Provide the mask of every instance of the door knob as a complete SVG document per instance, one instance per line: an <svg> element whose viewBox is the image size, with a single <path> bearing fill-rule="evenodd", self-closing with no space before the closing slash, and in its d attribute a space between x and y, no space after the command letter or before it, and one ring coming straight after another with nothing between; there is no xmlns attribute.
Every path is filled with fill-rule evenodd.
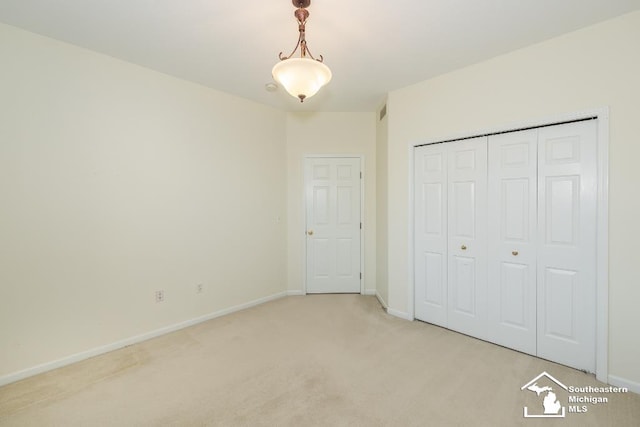
<svg viewBox="0 0 640 427"><path fill-rule="evenodd" d="M307 233L310 237L312 235L314 234L313 230L308 230Z"/></svg>
<svg viewBox="0 0 640 427"><path fill-rule="evenodd" d="M466 245L462 245L461 248L462 250L466 250L467 248L467 246Z"/></svg>
<svg viewBox="0 0 640 427"><path fill-rule="evenodd" d="M517 251L512 251L512 255L515 256L516 256L520 253Z"/></svg>

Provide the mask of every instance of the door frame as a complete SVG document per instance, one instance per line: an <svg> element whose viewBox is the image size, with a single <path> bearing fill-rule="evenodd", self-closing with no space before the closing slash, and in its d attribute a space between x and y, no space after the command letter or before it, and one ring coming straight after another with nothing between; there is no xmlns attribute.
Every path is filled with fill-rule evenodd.
<svg viewBox="0 0 640 427"><path fill-rule="evenodd" d="M356 154L304 154L302 161L303 180L302 197L303 221L302 229L300 233L302 237L302 254L303 258L302 273L302 294L307 295L307 224L307 210L306 189L307 183L305 171L306 163L307 159L322 158L338 158L342 159L351 158L357 158L360 162L360 171L362 175L360 182L360 221L362 224L360 235L360 269L362 275L360 279L360 294L365 295L365 266L364 262L365 242L364 238L366 226L364 219L365 197L364 187L365 175L365 156Z"/></svg>
<svg viewBox="0 0 640 427"><path fill-rule="evenodd" d="M609 287L608 283L609 273L608 269L609 251L608 240L609 174L609 106L599 108L544 117L522 122L510 123L481 130L450 135L443 137L412 141L408 142L408 171L409 199L408 222L408 275L410 288L407 293L408 297L408 308L407 315L410 320L415 319L414 234L414 211L415 207L414 192L414 161L415 147L422 145L447 142L481 136L530 128L561 124L565 122L596 118L598 122L597 131L597 184L596 257L596 370L595 374L597 379L605 383L610 383L608 376L608 303Z"/></svg>

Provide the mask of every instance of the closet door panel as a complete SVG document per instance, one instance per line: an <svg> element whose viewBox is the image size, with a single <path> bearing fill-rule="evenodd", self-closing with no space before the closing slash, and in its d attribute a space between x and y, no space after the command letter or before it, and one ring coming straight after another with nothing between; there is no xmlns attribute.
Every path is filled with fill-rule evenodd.
<svg viewBox="0 0 640 427"><path fill-rule="evenodd" d="M487 248L486 212L487 208L487 137L466 140L448 143L448 260L448 328L486 340L487 314L486 276Z"/></svg>
<svg viewBox="0 0 640 427"><path fill-rule="evenodd" d="M534 355L536 354L536 256L537 138L537 130L528 130L497 135L489 137L488 146L488 285L488 340L504 346Z"/></svg>
<svg viewBox="0 0 640 427"><path fill-rule="evenodd" d="M595 372L596 226L597 171L596 148L597 122L592 120L543 128L539 130L538 199L538 245L537 336L538 356L590 372Z"/></svg>
<svg viewBox="0 0 640 427"><path fill-rule="evenodd" d="M414 199L415 207L415 243L414 277L415 283L415 318L446 327L447 323L447 155L446 144L436 144L415 148L414 163L415 179L414 183L415 195Z"/></svg>

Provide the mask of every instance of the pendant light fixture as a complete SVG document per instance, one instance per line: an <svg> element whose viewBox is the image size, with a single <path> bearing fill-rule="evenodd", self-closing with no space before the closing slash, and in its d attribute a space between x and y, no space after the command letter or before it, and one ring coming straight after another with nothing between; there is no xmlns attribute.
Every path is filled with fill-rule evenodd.
<svg viewBox="0 0 640 427"><path fill-rule="evenodd" d="M298 22L299 32L298 42L292 52L287 56L283 56L281 51L279 55L280 61L273 67L272 72L273 78L284 87L287 92L293 96L299 98L301 102L317 93L319 89L325 85L331 80L332 74L330 70L323 62L323 55L320 55L319 59L315 59L308 48L305 36L305 25L310 13L306 9L310 4L310 0L291 0L296 9L294 15ZM293 54L300 48L300 56L293 58Z"/></svg>

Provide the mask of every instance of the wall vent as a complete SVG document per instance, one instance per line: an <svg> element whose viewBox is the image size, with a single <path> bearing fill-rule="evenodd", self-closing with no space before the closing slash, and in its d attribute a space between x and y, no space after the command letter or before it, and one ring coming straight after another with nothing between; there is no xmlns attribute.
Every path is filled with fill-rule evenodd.
<svg viewBox="0 0 640 427"><path fill-rule="evenodd" d="M381 120L386 116L387 112L387 105L385 104L380 111L379 116L379 120Z"/></svg>

